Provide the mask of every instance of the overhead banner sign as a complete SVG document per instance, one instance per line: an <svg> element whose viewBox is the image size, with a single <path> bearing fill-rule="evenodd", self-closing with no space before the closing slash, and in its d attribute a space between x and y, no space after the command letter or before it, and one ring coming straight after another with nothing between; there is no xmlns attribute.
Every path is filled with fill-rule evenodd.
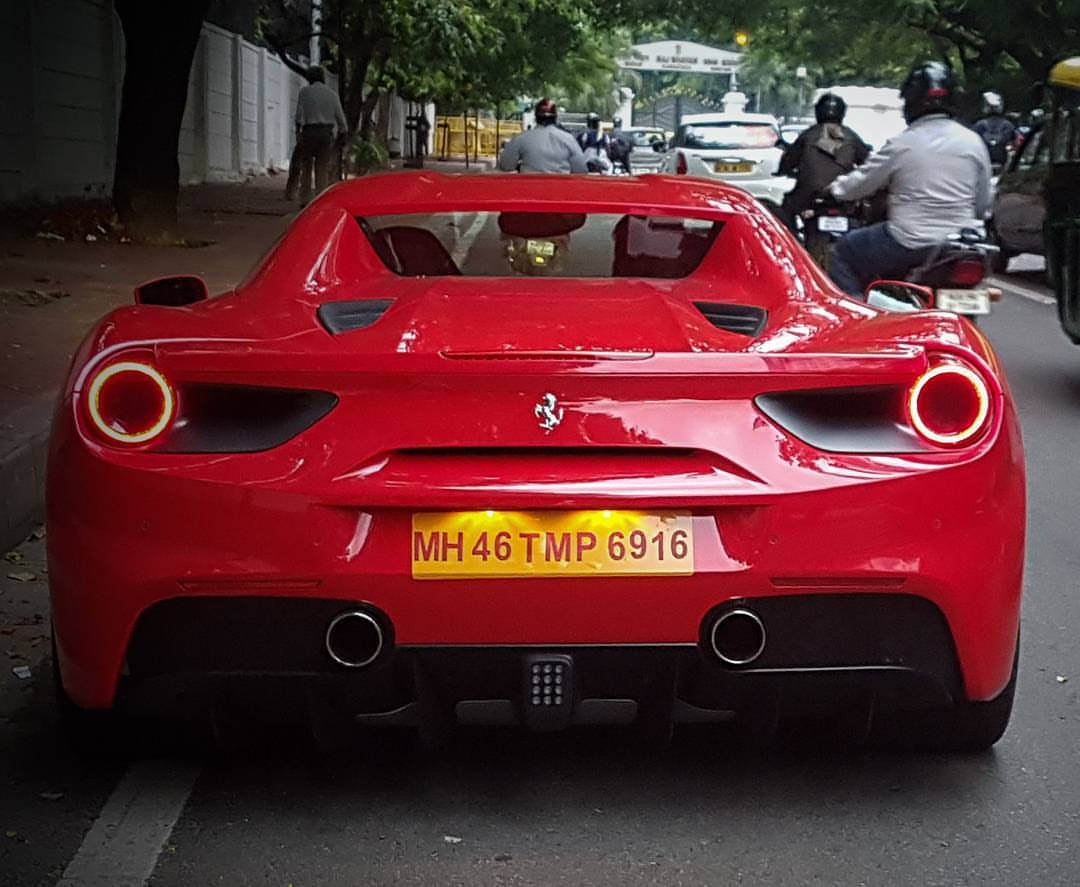
<svg viewBox="0 0 1080 887"><path fill-rule="evenodd" d="M657 41L633 46L629 55L616 58L619 68L636 70L728 74L737 72L743 56L739 53L685 41Z"/></svg>

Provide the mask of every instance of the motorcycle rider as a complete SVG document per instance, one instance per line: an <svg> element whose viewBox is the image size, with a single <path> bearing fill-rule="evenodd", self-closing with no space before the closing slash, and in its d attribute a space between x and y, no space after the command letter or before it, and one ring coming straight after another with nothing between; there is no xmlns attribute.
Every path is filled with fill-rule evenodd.
<svg viewBox="0 0 1080 887"><path fill-rule="evenodd" d="M847 105L839 96L827 92L820 97L815 105L816 124L801 133L785 151L781 159L777 174L796 178L796 185L783 199L780 216L792 231L796 230L795 219L802 212L812 206L815 198L824 192L832 181L863 163L871 150L854 131L843 125Z"/></svg>
<svg viewBox="0 0 1080 887"><path fill-rule="evenodd" d="M631 164L630 160L633 146L631 138L622 131L623 122L621 116L615 116L612 121L613 128L609 138L609 157L614 165L623 169L627 175L632 174Z"/></svg>
<svg viewBox="0 0 1080 887"><path fill-rule="evenodd" d="M994 169L1000 169L1007 160L1008 150L1016 135L1016 126L1005 116L1003 99L999 93L987 91L982 94L982 116L972 125L972 129L982 138L988 149Z"/></svg>
<svg viewBox="0 0 1080 887"><path fill-rule="evenodd" d="M609 155L610 142L607 136L600 131L600 118L598 114L591 112L586 117L587 130L578 134L577 140L584 154L589 172L608 173L611 169L611 161Z"/></svg>
<svg viewBox="0 0 1080 887"><path fill-rule="evenodd" d="M830 272L838 288L860 299L869 284L879 278L900 278L927 258L933 249L962 228L979 227L992 207L990 156L984 142L970 129L954 120L952 71L942 62L928 61L912 69L901 90L908 128L888 142L857 169L833 181L828 192L838 201L860 200L887 188L888 221L853 230L832 246Z"/></svg>
<svg viewBox="0 0 1080 887"><path fill-rule="evenodd" d="M557 106L553 100L544 97L535 106L536 126L512 138L503 149L499 156L497 165L499 170L509 172L518 170L528 173L584 173L588 171L585 157L574 136L557 126Z"/></svg>

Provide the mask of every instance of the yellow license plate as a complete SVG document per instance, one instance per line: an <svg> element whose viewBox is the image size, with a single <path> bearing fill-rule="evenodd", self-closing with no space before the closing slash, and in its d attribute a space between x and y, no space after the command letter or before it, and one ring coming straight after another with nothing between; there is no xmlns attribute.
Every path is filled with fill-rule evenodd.
<svg viewBox="0 0 1080 887"><path fill-rule="evenodd" d="M715 164L715 171L718 173L748 173L752 172L754 168L754 164L750 162L719 162Z"/></svg>
<svg viewBox="0 0 1080 887"><path fill-rule="evenodd" d="M538 577L596 577L668 574L691 575L694 571L692 516L686 512L648 513L620 510L587 511L496 511L417 513L412 516L411 564L414 579Z"/></svg>

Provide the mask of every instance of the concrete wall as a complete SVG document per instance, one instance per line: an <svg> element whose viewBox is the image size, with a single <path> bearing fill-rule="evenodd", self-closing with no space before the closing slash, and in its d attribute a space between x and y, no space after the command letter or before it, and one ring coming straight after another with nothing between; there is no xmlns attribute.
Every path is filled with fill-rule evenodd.
<svg viewBox="0 0 1080 887"><path fill-rule="evenodd" d="M123 65L123 34L109 0L0 0L0 202L80 196L103 197L111 192ZM209 22L204 25L193 63L178 153L182 183L230 180L287 166L294 139L292 122L297 93L304 82L273 54Z"/></svg>

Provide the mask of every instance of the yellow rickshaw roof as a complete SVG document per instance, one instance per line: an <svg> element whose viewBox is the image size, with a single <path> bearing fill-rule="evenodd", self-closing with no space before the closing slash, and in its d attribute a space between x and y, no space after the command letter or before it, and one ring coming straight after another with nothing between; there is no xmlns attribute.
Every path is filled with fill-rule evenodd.
<svg viewBox="0 0 1080 887"><path fill-rule="evenodd" d="M1051 70L1049 80L1051 85L1080 89L1080 57L1075 57L1058 62Z"/></svg>

